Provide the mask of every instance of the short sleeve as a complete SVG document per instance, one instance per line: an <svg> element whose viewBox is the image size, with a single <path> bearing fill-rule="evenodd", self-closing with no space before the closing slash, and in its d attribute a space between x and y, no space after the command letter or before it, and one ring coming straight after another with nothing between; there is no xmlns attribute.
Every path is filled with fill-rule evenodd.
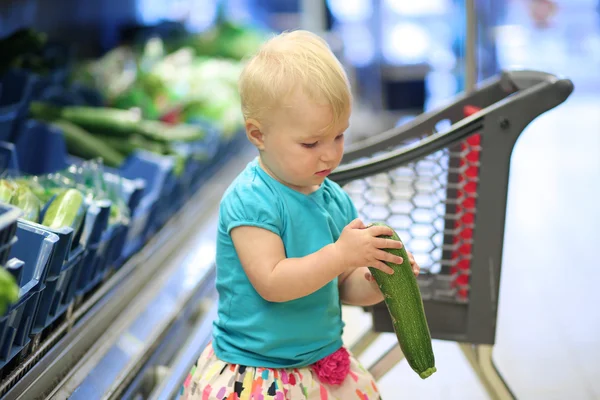
<svg viewBox="0 0 600 400"><path fill-rule="evenodd" d="M228 234L236 227L245 226L250 226L262 228L270 231L280 236L282 235L283 227L279 204L275 195L265 188L251 186L241 186L231 191L222 199L220 207L220 218L222 223Z"/></svg>

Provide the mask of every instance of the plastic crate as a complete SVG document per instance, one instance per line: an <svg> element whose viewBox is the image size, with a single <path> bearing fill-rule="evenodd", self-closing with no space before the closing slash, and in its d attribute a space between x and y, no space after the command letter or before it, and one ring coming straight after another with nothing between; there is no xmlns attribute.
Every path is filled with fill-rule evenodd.
<svg viewBox="0 0 600 400"><path fill-rule="evenodd" d="M190 143L182 144L179 150L189 157L187 161L182 175L178 177L175 189L169 194L169 202L172 206L174 211L180 209L185 203L195 192L198 188L193 185L196 176L202 173L202 171L214 158L218 150L219 144L219 133L211 124L202 122L195 122L199 125L207 132L205 138L201 141Z"/></svg>
<svg viewBox="0 0 600 400"><path fill-rule="evenodd" d="M45 288L41 291L39 303L34 320L33 327L31 332L34 336L38 334L64 314L74 299L79 276L83 262L84 251L81 247L77 253L66 265L57 277L48 277L44 284Z"/></svg>
<svg viewBox="0 0 600 400"><path fill-rule="evenodd" d="M83 226L83 230L81 235L80 242L85 248L96 245L101 241L103 233L107 229L110 215L110 210L112 204L110 200L93 200L87 208L85 219Z"/></svg>
<svg viewBox="0 0 600 400"><path fill-rule="evenodd" d="M76 293L77 296L83 295L89 292L97 286L104 278L109 268L113 265L114 261L112 251L114 247L114 242L117 238L118 229L123 225L114 225L109 227L103 232L99 241L86 249L80 274L77 282Z"/></svg>
<svg viewBox="0 0 600 400"><path fill-rule="evenodd" d="M75 232L72 228L68 227L53 229L34 222L19 219L18 223L19 229L23 228L29 230L36 229L45 232L54 234L58 237L58 241L54 246L52 251L50 264L45 275L47 279L56 277L60 275L62 271L68 268L72 260L77 257L82 253L84 248L79 242L80 232ZM27 240L18 233L21 238L14 247L19 249L19 254L23 254L23 252L30 251L36 247L29 241L30 235Z"/></svg>
<svg viewBox="0 0 600 400"><path fill-rule="evenodd" d="M9 71L0 77L0 140L10 141L16 137L21 125L26 118L28 111L29 103L34 86L35 78L28 74L15 71Z"/></svg>
<svg viewBox="0 0 600 400"><path fill-rule="evenodd" d="M19 273L18 279L21 289L21 295L23 295L33 288L39 283L45 281L52 267L56 269L62 269L62 265L56 265L61 256L58 249L60 245L60 237L56 234L26 221L19 220L17 227L17 234L19 240L11 250L10 257L20 259L24 264ZM56 255L57 259L53 259Z"/></svg>
<svg viewBox="0 0 600 400"><path fill-rule="evenodd" d="M159 155L146 151L139 150L129 157L119 170L119 174L129 179L144 179L146 183L142 198L131 221L127 242L135 242L129 246L125 246L130 250L137 251L143 242L158 229L170 215L168 206L164 199L173 188L175 183L175 179L173 174L174 162L172 158Z"/></svg>
<svg viewBox="0 0 600 400"><path fill-rule="evenodd" d="M0 170L20 171L17 158L15 145L13 143L5 142L0 142Z"/></svg>
<svg viewBox="0 0 600 400"><path fill-rule="evenodd" d="M98 91L93 89L77 83L73 83L70 88L71 91L78 95L81 100L83 101L83 105L95 107L100 107L104 105L105 101L102 95Z"/></svg>
<svg viewBox="0 0 600 400"><path fill-rule="evenodd" d="M147 229L152 217L152 213L155 209L156 198L146 196L141 200L132 217L126 233L122 251L120 264L122 263L140 249L150 235L151 229Z"/></svg>
<svg viewBox="0 0 600 400"><path fill-rule="evenodd" d="M127 225L119 224L112 227L113 231L106 253L107 263L108 268L119 268L122 264L122 255L129 226Z"/></svg>
<svg viewBox="0 0 600 400"><path fill-rule="evenodd" d="M107 200L93 201L87 211L86 218L86 222L84 225L81 242L86 251L84 255L80 274L77 282L76 293L77 295L85 293L101 279L98 271L98 265L101 264L104 257L105 241L107 240L105 234L108 227L108 223L110 215L111 202Z"/></svg>
<svg viewBox="0 0 600 400"><path fill-rule="evenodd" d="M39 121L29 119L24 122L22 127L14 142L19 166L21 171L26 174L39 175L55 172L63 169L67 167L67 147L61 130L50 125Z"/></svg>
<svg viewBox="0 0 600 400"><path fill-rule="evenodd" d="M18 240L17 236L14 236L10 241L10 242L0 246L0 266L1 266L5 265L9 258L10 253L13 246Z"/></svg>
<svg viewBox="0 0 600 400"><path fill-rule="evenodd" d="M38 305L41 291L43 290L43 285L39 285L35 290L29 292L16 303L10 307L4 316L0 317L0 370L9 362L29 343L33 321Z"/></svg>
<svg viewBox="0 0 600 400"><path fill-rule="evenodd" d="M17 228L17 221L22 215L22 211L14 206L3 203L0 203L0 260L2 264L7 260L13 246L17 243L15 239L19 240L15 236Z"/></svg>

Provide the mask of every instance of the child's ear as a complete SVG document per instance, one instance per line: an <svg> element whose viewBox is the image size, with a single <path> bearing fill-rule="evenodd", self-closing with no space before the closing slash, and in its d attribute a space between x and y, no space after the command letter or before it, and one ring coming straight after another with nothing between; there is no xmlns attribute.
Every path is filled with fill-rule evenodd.
<svg viewBox="0 0 600 400"><path fill-rule="evenodd" d="M247 136L251 143L255 145L259 150L264 150L264 136L261 130L261 125L256 120L252 119L247 119L245 122L245 127Z"/></svg>

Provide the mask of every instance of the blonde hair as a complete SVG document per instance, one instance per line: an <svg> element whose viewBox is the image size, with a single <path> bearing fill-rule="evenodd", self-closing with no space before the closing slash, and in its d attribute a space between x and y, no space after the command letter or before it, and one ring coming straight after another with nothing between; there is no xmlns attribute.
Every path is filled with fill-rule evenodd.
<svg viewBox="0 0 600 400"><path fill-rule="evenodd" d="M300 90L312 100L316 102L324 102L331 107L333 118L331 126L335 125L350 108L352 99L348 78L341 64L323 39L308 31L299 30L290 32L285 32L271 38L263 44L259 50L246 64L239 78L239 90L244 119L253 118L260 121L267 117L268 112L282 106L286 98L296 90Z"/></svg>

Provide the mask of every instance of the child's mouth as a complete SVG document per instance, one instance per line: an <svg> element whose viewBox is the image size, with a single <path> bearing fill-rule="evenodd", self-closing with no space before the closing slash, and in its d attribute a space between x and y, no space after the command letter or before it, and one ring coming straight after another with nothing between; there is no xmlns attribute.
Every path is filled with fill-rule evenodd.
<svg viewBox="0 0 600 400"><path fill-rule="evenodd" d="M316 175L324 177L322 176L328 176L331 172L331 170L327 169L329 170L323 170L316 173Z"/></svg>

